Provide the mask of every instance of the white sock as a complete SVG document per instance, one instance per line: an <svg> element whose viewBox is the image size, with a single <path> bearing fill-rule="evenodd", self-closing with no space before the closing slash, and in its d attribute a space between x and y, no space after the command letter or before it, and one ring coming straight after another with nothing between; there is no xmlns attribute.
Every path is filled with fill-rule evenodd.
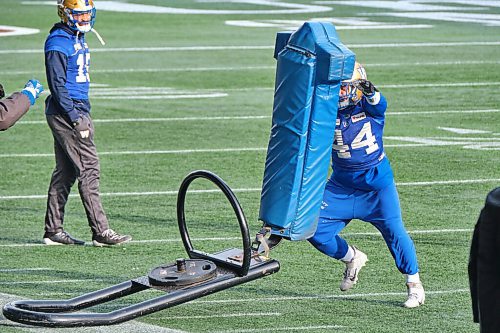
<svg viewBox="0 0 500 333"><path fill-rule="evenodd" d="M421 283L419 276L419 274L418 272L414 274L405 274L406 278L406 282L409 283Z"/></svg>
<svg viewBox="0 0 500 333"><path fill-rule="evenodd" d="M354 253L355 255L353 248L350 246L348 246L348 250L345 256L339 260L346 262L350 262L354 257Z"/></svg>

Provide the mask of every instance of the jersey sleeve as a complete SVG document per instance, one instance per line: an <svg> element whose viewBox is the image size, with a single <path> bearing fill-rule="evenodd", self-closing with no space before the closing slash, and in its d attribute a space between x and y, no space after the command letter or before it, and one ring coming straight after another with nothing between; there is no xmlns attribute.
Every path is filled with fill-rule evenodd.
<svg viewBox="0 0 500 333"><path fill-rule="evenodd" d="M72 49L72 44L70 39L65 36L59 35L55 34L57 35L52 35L48 37L45 43L44 52L46 53L51 51L55 51L60 52L64 54L68 57L71 55Z"/></svg>
<svg viewBox="0 0 500 333"><path fill-rule="evenodd" d="M363 103L363 107L364 111L369 113L369 114L375 118L384 118L387 107L387 101L385 97L380 93L376 91L376 96L371 100L374 100L374 104L369 100L365 97L364 96Z"/></svg>
<svg viewBox="0 0 500 333"><path fill-rule="evenodd" d="M68 58L63 52L53 50L45 52L45 61L47 81L52 96L62 109L68 116L71 121L74 122L78 120L79 116L78 111L75 109L73 101L70 96L67 87L66 89L67 73L66 75Z"/></svg>

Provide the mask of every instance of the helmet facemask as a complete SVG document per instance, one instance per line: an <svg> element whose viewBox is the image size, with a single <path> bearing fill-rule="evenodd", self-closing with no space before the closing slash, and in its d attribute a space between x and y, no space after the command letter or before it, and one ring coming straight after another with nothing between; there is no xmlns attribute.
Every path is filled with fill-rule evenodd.
<svg viewBox="0 0 500 333"><path fill-rule="evenodd" d="M342 82L341 84L339 96L339 110L342 110L350 106L354 106L361 100L362 94L360 90L355 86L353 82Z"/></svg>

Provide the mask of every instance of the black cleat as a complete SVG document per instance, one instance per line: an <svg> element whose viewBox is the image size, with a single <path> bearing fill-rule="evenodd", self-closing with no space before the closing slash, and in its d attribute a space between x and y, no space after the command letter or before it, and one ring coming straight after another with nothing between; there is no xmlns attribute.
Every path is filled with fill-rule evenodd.
<svg viewBox="0 0 500 333"><path fill-rule="evenodd" d="M94 246L98 246L100 247L105 246L109 246L122 244L128 242L132 239L132 237L128 235L122 235L118 234L111 229L106 229L102 234L93 236L93 242Z"/></svg>
<svg viewBox="0 0 500 333"><path fill-rule="evenodd" d="M85 242L74 238L70 236L67 232L63 231L53 234L47 234L47 232L44 236L43 241L46 245L85 245Z"/></svg>

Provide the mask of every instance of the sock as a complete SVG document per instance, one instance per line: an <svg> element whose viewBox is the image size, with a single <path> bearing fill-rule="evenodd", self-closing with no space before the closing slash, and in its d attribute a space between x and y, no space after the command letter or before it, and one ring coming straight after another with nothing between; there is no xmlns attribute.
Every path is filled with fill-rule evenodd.
<svg viewBox="0 0 500 333"><path fill-rule="evenodd" d="M350 262L354 257L354 253L355 255L353 248L350 246L348 246L348 249L346 255L342 258L339 260L346 262Z"/></svg>
<svg viewBox="0 0 500 333"><path fill-rule="evenodd" d="M419 274L418 272L414 274L405 274L406 278L406 282L409 283L421 283L419 276Z"/></svg>

